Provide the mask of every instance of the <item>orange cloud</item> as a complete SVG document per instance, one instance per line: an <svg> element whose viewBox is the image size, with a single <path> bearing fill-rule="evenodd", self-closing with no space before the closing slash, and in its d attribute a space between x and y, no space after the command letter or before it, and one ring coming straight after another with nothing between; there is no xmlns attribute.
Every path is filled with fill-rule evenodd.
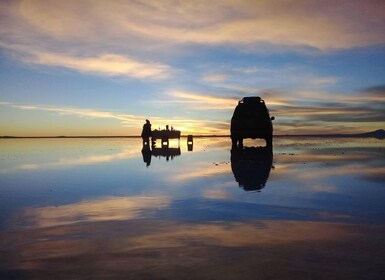
<svg viewBox="0 0 385 280"><path fill-rule="evenodd" d="M223 110L234 109L239 100L235 98L216 97L209 94L204 94L194 93L183 91L173 91L168 94L174 99L170 102L183 103L188 104L190 108L198 110L205 110L210 109Z"/></svg>
<svg viewBox="0 0 385 280"><path fill-rule="evenodd" d="M71 115L86 118L90 121L93 119L100 119L100 118L116 120L120 122L122 127L128 127L132 130L130 135L140 135L143 123L146 118L150 118L153 125L153 130L159 127L163 127L167 124L172 125L174 128L182 131L183 135L191 134L212 135L219 135L228 134L229 126L229 122L220 120L211 120L189 119L177 117L171 118L166 118L155 116L134 115L105 111L101 111L93 109L55 106L39 105L20 105L7 102L0 102L0 106L8 107L20 110L31 110L51 112L61 115Z"/></svg>
<svg viewBox="0 0 385 280"><path fill-rule="evenodd" d="M370 0L366 1L355 0L339 2L337 6L333 0L300 2L295 0L261 1L234 0L218 1L210 1L204 0L191 2L159 1L143 0L134 2L91 0L78 1L40 0L21 0L20 3L7 1L1 3L0 35L2 39L2 46L12 50L25 47L23 54L28 56L26 49L47 53L39 61L51 65L63 64L63 67L79 67L83 70L94 72L102 69L100 64L117 65L125 74L128 70L121 64L126 62L140 68L146 67L148 63L125 57L103 57L101 50L114 49L119 52L107 51L107 54L126 53L162 53L175 51L170 47L191 44L214 45L231 45L239 48L273 50L278 48L299 49L310 48L326 51L384 44L385 6L383 1ZM164 72L164 64L149 63L156 66L155 73L144 71L145 77ZM97 53L93 56L81 59L79 53ZM64 53L69 54L70 61L66 61L66 56L60 57Z"/></svg>
<svg viewBox="0 0 385 280"><path fill-rule="evenodd" d="M113 54L104 54L93 57L78 57L67 55L63 55L51 53L44 53L40 52L25 60L30 63L48 66L56 66L63 67L81 72L99 74L109 76L118 76L142 79L146 78L161 79L167 78L171 76L171 68L165 64L155 63L147 63L132 59L125 56Z"/></svg>

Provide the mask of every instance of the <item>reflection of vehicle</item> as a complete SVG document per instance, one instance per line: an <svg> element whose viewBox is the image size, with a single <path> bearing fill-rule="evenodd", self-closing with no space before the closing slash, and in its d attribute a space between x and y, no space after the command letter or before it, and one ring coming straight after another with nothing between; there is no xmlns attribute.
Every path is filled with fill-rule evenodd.
<svg viewBox="0 0 385 280"><path fill-rule="evenodd" d="M272 145L272 137L273 131L272 120L274 120L274 116L270 118L269 112L266 106L264 101L259 97L244 97L238 104L236 107L231 120L231 137L233 145L237 144L238 141L242 146L243 139L248 138L256 139L257 138L265 139L267 147Z"/></svg>
<svg viewBox="0 0 385 280"><path fill-rule="evenodd" d="M233 146L231 153L231 166L235 179L243 189L247 191L256 190L258 191L265 187L265 185L268 179L273 162L273 153L271 147L239 147Z"/></svg>

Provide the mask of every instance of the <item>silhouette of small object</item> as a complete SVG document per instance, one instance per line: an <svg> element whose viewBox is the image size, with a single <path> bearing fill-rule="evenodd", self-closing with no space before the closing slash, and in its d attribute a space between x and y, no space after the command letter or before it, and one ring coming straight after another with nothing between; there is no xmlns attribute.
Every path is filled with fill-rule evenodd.
<svg viewBox="0 0 385 280"><path fill-rule="evenodd" d="M188 135L187 138L187 145L188 151L193 151L193 135Z"/></svg>
<svg viewBox="0 0 385 280"><path fill-rule="evenodd" d="M187 145L187 149L189 152L193 151L193 144L192 143Z"/></svg>
<svg viewBox="0 0 385 280"><path fill-rule="evenodd" d="M187 143L189 144L193 144L193 135L188 135L187 138Z"/></svg>

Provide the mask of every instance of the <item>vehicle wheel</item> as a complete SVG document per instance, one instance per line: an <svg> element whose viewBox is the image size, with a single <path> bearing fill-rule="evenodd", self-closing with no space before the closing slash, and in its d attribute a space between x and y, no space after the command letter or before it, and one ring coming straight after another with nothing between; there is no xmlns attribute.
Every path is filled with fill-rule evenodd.
<svg viewBox="0 0 385 280"><path fill-rule="evenodd" d="M243 138L239 138L238 140L239 144L238 144L241 149L243 146Z"/></svg>
<svg viewBox="0 0 385 280"><path fill-rule="evenodd" d="M232 145L235 146L237 145L237 138L235 137L231 137Z"/></svg>

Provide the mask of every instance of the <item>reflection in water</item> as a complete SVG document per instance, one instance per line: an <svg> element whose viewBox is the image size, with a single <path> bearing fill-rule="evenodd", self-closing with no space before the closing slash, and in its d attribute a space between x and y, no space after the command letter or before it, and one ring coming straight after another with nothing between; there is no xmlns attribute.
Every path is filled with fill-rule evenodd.
<svg viewBox="0 0 385 280"><path fill-rule="evenodd" d="M146 166L150 166L151 162L151 150L149 145L143 145L142 152L141 150L142 154L143 160L146 164Z"/></svg>
<svg viewBox="0 0 385 280"><path fill-rule="evenodd" d="M27 208L22 211L18 215L23 218L23 225L19 224L16 226L22 226L26 228L32 228L51 227L67 225L79 223L102 222L109 221L125 221L137 218L144 213L153 210L158 210L168 207L170 203L170 198L165 196L128 196L126 197L106 197L90 200L86 200L66 205L39 207L33 207Z"/></svg>
<svg viewBox="0 0 385 280"><path fill-rule="evenodd" d="M260 221L256 220L224 223L187 223L165 220L136 219L132 220L112 222L94 222L18 231L2 235L4 245L1 249L4 254L0 256L0 260L8 269L1 272L2 279L26 279L26 277L14 277L16 272L25 272L29 279L262 279L336 279L336 274L338 279L382 279L384 268L383 248L384 244L383 226L347 225L338 223L287 221ZM373 238L366 238L369 233ZM372 258L368 258L368 252Z"/></svg>
<svg viewBox="0 0 385 280"><path fill-rule="evenodd" d="M257 279L335 279L337 274L338 279L382 279L385 274L384 248L385 212L383 205L385 198L384 178L385 150L383 141L372 139L293 138L277 137L274 143L274 172L270 173L273 162L273 151L265 148L233 148L229 159L229 138L197 138L194 142L194 151L166 164L154 164L153 157L172 159L188 149L186 141L181 142L181 148L159 148L142 146L142 139L45 139L0 141L0 279ZM256 195L234 186L238 184L246 190L263 188L268 180L269 187ZM145 163L153 166L144 169L142 158Z"/></svg>
<svg viewBox="0 0 385 280"><path fill-rule="evenodd" d="M245 191L259 191L264 188L269 176L273 161L273 154L272 147L243 147L233 146L231 152L231 166L235 179L239 184Z"/></svg>
<svg viewBox="0 0 385 280"><path fill-rule="evenodd" d="M187 138L187 143L188 151L193 151L193 135L188 135Z"/></svg>
<svg viewBox="0 0 385 280"><path fill-rule="evenodd" d="M168 162L171 157L171 161L173 158L181 155L181 149L179 148L175 148L163 147L161 148L153 148L152 151L152 155L155 157L160 157L158 158L165 157Z"/></svg>
<svg viewBox="0 0 385 280"><path fill-rule="evenodd" d="M175 156L176 157L181 155L181 151L180 147L175 147L163 146L160 148L158 148L154 146L153 145L151 149L149 145L143 145L142 150L142 154L143 160L146 164L147 168L151 163L151 158L152 156L160 158L165 156L166 160L166 161L173 160Z"/></svg>

